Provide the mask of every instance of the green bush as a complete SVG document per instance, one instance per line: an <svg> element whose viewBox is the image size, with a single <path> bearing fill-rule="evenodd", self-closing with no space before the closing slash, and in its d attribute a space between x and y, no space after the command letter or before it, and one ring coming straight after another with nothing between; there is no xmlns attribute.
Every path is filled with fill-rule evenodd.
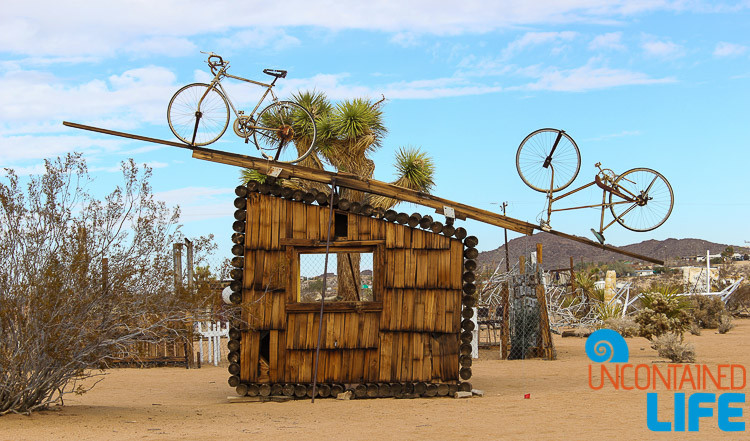
<svg viewBox="0 0 750 441"><path fill-rule="evenodd" d="M689 328L692 318L688 312L691 305L690 302L677 295L675 288L669 287L661 287L655 292L642 296L642 303L643 307L636 316L635 321L640 326L639 335L650 340L654 338L670 332L681 336L684 331Z"/></svg>

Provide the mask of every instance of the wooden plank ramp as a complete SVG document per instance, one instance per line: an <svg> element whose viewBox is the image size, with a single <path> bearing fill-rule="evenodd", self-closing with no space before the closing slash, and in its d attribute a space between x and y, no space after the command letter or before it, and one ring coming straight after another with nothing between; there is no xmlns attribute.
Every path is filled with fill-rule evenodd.
<svg viewBox="0 0 750 441"><path fill-rule="evenodd" d="M164 140L64 121L64 126L100 133L191 150L193 158L245 168L251 168L265 174L273 167L281 169L280 178L299 178L330 185L334 179L338 186L388 197L432 208L442 213L445 208L453 208L457 219L469 218L527 235L533 234L534 230L541 230L540 226L461 203L376 180L362 178L346 173L338 173L295 165L275 162L250 156L204 148L182 143ZM634 253L554 230L550 230L549 233L591 246L660 265L665 264L662 260Z"/></svg>

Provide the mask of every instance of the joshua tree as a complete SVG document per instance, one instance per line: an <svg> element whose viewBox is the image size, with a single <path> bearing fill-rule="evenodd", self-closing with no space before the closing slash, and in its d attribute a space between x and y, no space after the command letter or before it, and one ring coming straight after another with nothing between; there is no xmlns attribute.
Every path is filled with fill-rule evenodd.
<svg viewBox="0 0 750 441"><path fill-rule="evenodd" d="M316 149L300 165L312 168L322 169L328 166L339 172L351 173L363 178L372 178L376 163L368 155L380 147L387 130L383 123L382 105L385 98L377 101L361 98L344 101L332 106L323 92L307 91L293 95L293 99L312 113L316 122L317 132ZM433 186L434 163L426 153L414 147L400 147L396 153L395 164L397 175L392 184L427 193ZM351 271L359 268L359 254L339 254L338 267L339 295L346 300L355 300L358 292L358 271ZM399 200L348 189L340 189L340 198L390 210ZM323 184L292 179L280 183L286 186L307 190L314 189L327 193L331 190ZM305 151L309 145L308 131L303 129L296 132L295 144L300 151ZM264 176L253 170L246 169L241 171L241 181L264 180Z"/></svg>

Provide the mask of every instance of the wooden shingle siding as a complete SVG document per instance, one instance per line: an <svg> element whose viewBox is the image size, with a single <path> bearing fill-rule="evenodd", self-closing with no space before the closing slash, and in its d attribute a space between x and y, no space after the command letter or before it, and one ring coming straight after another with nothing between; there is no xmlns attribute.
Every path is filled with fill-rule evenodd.
<svg viewBox="0 0 750 441"><path fill-rule="evenodd" d="M339 218L345 216L346 237L332 238L331 252L373 252L375 302L326 302L321 338L318 382L334 384L423 382L458 384L462 301L464 246L460 240L406 225L334 209ZM300 274L299 253L318 253L327 243L329 208L251 191L247 195L244 265L242 269L242 318L239 355L240 381L244 384L270 383L299 384L311 383L320 322L319 303L297 303L297 294Z"/></svg>

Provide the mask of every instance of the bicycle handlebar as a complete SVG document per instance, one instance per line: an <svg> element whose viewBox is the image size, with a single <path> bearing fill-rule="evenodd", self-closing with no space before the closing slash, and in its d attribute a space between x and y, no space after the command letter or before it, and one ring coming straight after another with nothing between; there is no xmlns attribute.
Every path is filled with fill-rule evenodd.
<svg viewBox="0 0 750 441"><path fill-rule="evenodd" d="M216 74L218 68L224 67L224 66L228 65L228 62L224 61L221 56L212 52L208 52L200 51L201 53L209 55L207 61L212 73Z"/></svg>

